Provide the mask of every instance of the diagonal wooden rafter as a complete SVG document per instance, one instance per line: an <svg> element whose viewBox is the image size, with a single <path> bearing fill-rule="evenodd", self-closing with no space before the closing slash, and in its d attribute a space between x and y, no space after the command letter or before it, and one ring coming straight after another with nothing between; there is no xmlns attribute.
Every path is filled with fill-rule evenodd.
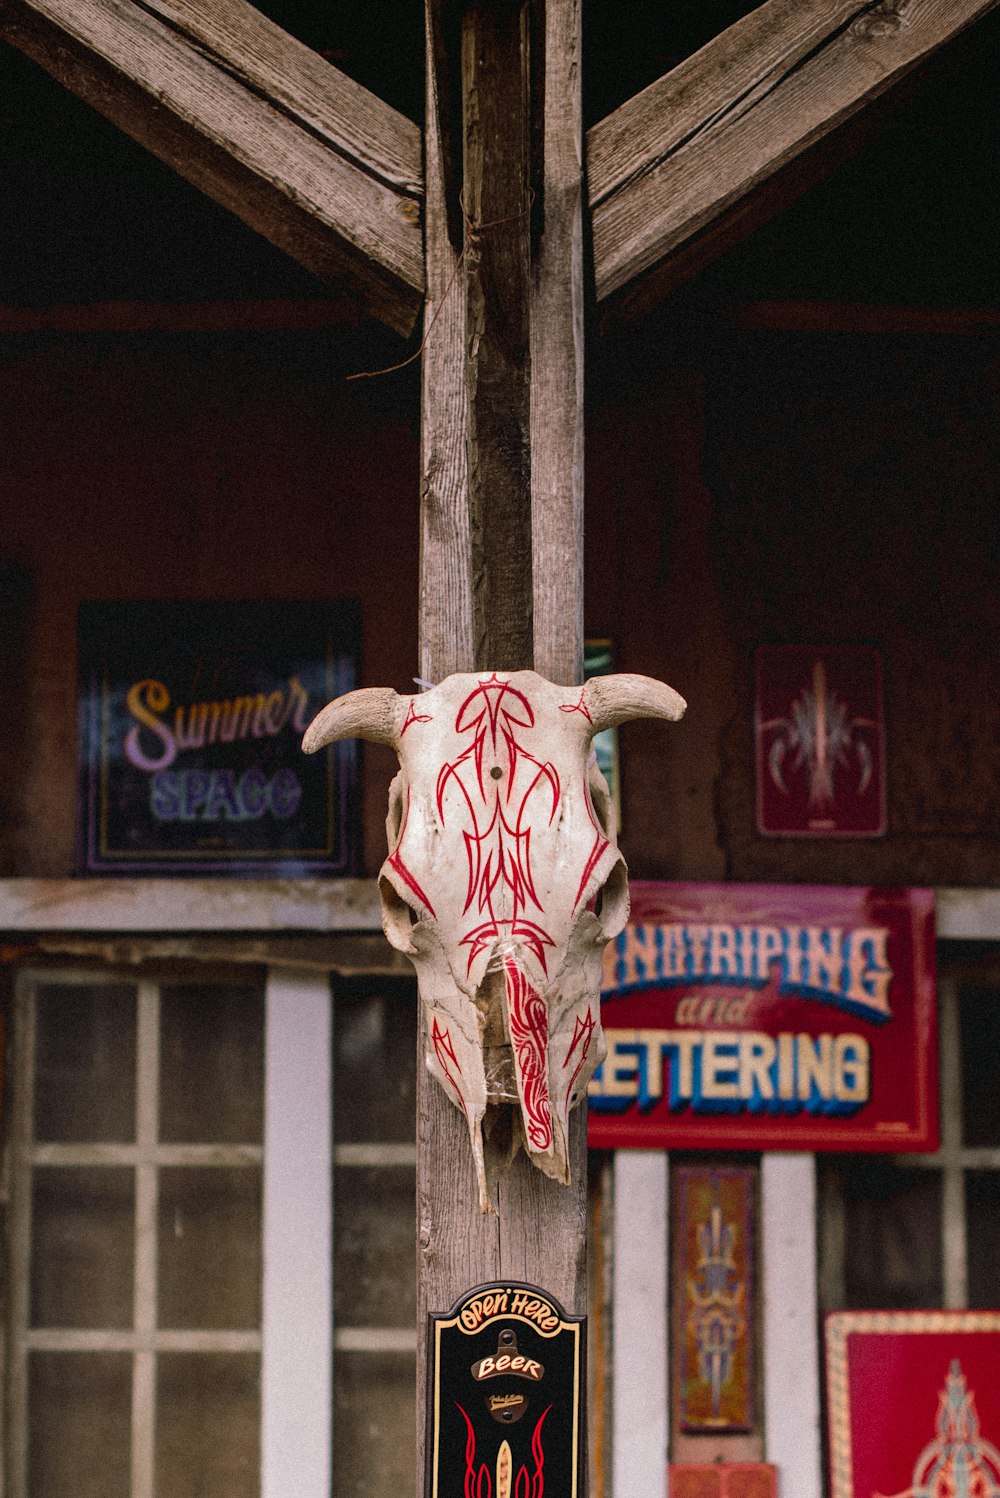
<svg viewBox="0 0 1000 1498"><path fill-rule="evenodd" d="M32 57L69 88L196 185L329 284L350 290L373 315L405 334L412 328L423 298L422 145L420 129L241 0L0 0L0 36Z"/></svg>
<svg viewBox="0 0 1000 1498"><path fill-rule="evenodd" d="M423 178L420 129L253 9L245 0L0 0L0 34L199 187L328 283L352 294L366 310L403 333L411 330L423 300ZM814 148L987 12L1000 0L769 0L587 132L588 172L596 296L642 310L753 225L809 185Z"/></svg>
<svg viewBox="0 0 1000 1498"><path fill-rule="evenodd" d="M738 237L737 220L753 222L753 200L772 194L764 218L809 184L808 175L787 186L783 196L772 189L799 159L998 4L998 0L769 0L592 128L587 137L589 189L597 298L631 303L636 311L650 305Z"/></svg>

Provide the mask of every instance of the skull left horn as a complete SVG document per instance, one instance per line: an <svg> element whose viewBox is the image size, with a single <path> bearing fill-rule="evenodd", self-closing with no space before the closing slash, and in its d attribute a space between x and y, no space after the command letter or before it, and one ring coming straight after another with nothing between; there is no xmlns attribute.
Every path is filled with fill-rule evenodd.
<svg viewBox="0 0 1000 1498"><path fill-rule="evenodd" d="M416 698L388 689L363 689L337 699L322 710L304 735L303 748L310 753L337 739L360 737L393 746L401 765L390 789L387 829L389 853L379 875L384 930L391 944L413 960L426 1019L426 1066L466 1116L476 1167L481 1208L489 1211L489 1181L521 1145L543 1173L568 1183L568 1120L605 1051L600 1025L599 994L603 945L622 930L628 917L627 869L617 848L610 796L591 751L592 737L603 728L637 717L680 719L686 704L670 687L642 676L620 675L594 678L580 689L558 686L531 672L456 674ZM501 1118L510 1117L509 1139L497 1142Z"/></svg>

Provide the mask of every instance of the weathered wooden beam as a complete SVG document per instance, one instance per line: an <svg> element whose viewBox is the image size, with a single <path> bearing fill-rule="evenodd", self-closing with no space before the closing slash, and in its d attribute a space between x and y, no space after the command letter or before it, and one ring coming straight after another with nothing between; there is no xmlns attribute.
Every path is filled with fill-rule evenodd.
<svg viewBox="0 0 1000 1498"><path fill-rule="evenodd" d="M737 218L752 227L754 198L782 179L789 198L809 184L810 178L791 181L790 167L998 4L998 0L769 0L587 132L588 166L597 298L615 298L641 310L730 243ZM781 205L773 196L767 212Z"/></svg>
<svg viewBox="0 0 1000 1498"><path fill-rule="evenodd" d="M422 301L423 282L421 138L418 128L240 0L0 0L0 37L19 48L140 143L323 280L359 298L368 312L405 334L411 329Z"/></svg>
<svg viewBox="0 0 1000 1498"><path fill-rule="evenodd" d="M462 24L463 196L465 220L466 368L474 652L475 669L517 670L533 666L529 286L531 251L531 75L529 7L523 0L479 0L466 11Z"/></svg>
<svg viewBox="0 0 1000 1498"><path fill-rule="evenodd" d="M309 932L325 935L335 931L378 931L382 922L376 881L364 879L248 879L235 882L209 878L139 879L0 879L0 932L35 933L48 931L133 933L154 932L272 933Z"/></svg>
<svg viewBox="0 0 1000 1498"><path fill-rule="evenodd" d="M550 0L545 7L543 164L540 191L544 220L531 267L531 462L534 646L535 669L550 680L569 685L583 680L584 392L583 143L581 105L581 0Z"/></svg>
<svg viewBox="0 0 1000 1498"><path fill-rule="evenodd" d="M473 665L471 565L466 438L468 421L464 361L465 339L465 299L461 282L461 242L456 249L449 233L448 209L449 191L457 199L451 150L446 151L447 111L445 99L449 61L441 44L436 0L429 0L425 14L427 71L425 153L425 231L426 279L425 336L421 377L421 452L419 669L422 679L434 683L457 671L471 670Z"/></svg>
<svg viewBox="0 0 1000 1498"><path fill-rule="evenodd" d="M529 557L518 586L533 575L535 667L557 680L578 681L582 665L582 215L579 0L548 0L544 8L544 151L533 154L543 174L531 202L525 184L508 186L509 204L466 198L465 214L482 225L475 248L483 249L492 218L509 218L521 257L532 208L545 207L528 266L528 340L525 348L522 313L515 320L523 367L512 370L513 388L501 380L490 398L517 401L517 438L511 461L524 503L530 497ZM584 1109L575 1111L571 1132L572 1186L562 1188L519 1157L500 1183L496 1215L481 1213L465 1122L424 1068L425 1038L418 1039L418 1474L423 1474L425 1313L445 1309L476 1283L506 1276L543 1285L574 1313L585 1310L586 1141ZM440 7L428 0L427 233L428 339L424 354L420 671L431 682L453 671L501 663L477 655L472 629L471 536L467 434L473 430L468 408L487 399L484 378L466 381L464 361L483 352L466 333L467 305L458 250L449 238L446 206L448 177L441 150L442 116L437 87L447 56L433 41ZM493 318L506 312L487 283L482 289L482 313ZM490 355L501 369L510 352L501 348ZM527 414L523 406L525 370L529 377ZM523 467L525 440L530 446L528 475ZM488 189L493 171L483 168L483 186ZM532 607L518 590L522 614ZM487 413L475 411L480 430Z"/></svg>

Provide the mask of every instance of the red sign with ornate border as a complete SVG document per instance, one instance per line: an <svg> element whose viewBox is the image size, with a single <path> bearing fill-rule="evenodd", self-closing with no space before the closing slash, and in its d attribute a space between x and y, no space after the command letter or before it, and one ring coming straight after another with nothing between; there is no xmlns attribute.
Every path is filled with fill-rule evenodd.
<svg viewBox="0 0 1000 1498"><path fill-rule="evenodd" d="M928 1151L938 1147L937 1054L933 897L931 890L807 886L654 884L633 884L630 922L605 952L601 1015L609 1054L589 1086L589 1143L604 1148Z"/></svg>
<svg viewBox="0 0 1000 1498"><path fill-rule="evenodd" d="M886 831L883 709L880 656L873 648L808 646L762 646L756 652L756 698L755 711L758 831L767 836L879 837Z"/></svg>
<svg viewBox="0 0 1000 1498"><path fill-rule="evenodd" d="M826 1321L827 1390L832 1498L958 1498L988 1498L1000 1489L1000 1311L856 1312L834 1312Z"/></svg>

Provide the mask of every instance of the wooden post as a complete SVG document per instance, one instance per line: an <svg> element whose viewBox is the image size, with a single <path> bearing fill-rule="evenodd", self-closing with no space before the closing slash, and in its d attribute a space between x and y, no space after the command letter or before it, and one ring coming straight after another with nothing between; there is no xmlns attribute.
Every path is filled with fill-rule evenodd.
<svg viewBox="0 0 1000 1498"><path fill-rule="evenodd" d="M442 0L428 6L426 182L427 311L422 403L421 614L420 674L432 682L455 670L534 667L556 680L572 683L582 675L582 204L579 0L546 0L545 6L486 0L462 13ZM584 1109L576 1109L571 1130L572 1186L562 1187L542 1176L522 1154L500 1184L496 1214L481 1214L465 1121L425 1071L423 1034L418 1041L417 1209L418 1327L418 1481L423 1482L426 1314L445 1309L476 1283L506 1277L540 1284L572 1313L586 1310L586 1150ZM464 179L465 255L457 245L455 199ZM454 121L459 76L463 100L461 137Z"/></svg>

